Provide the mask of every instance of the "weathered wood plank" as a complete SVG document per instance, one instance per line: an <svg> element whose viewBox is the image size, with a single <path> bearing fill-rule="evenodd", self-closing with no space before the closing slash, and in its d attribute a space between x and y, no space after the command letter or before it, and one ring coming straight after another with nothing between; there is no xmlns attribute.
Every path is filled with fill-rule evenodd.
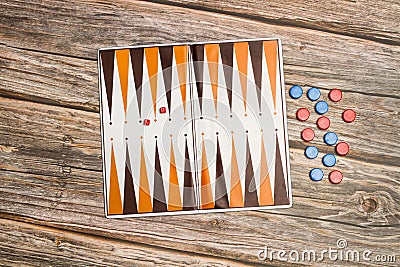
<svg viewBox="0 0 400 267"><path fill-rule="evenodd" d="M6 219L0 219L0 265L5 266L173 266L185 266L189 265L196 266L245 266L243 263L221 259L209 258L191 253L184 253L174 250L170 250L149 246L145 246L131 242L126 242L114 239L59 230L54 228L38 226Z"/></svg>
<svg viewBox="0 0 400 267"><path fill-rule="evenodd" d="M324 189L324 199L314 199L307 197L295 197L294 201L295 205L288 211L282 210L282 215L275 212L229 212L221 214L158 217L121 220L106 220L103 215L101 188L90 184L85 185L82 178L72 176L61 185L45 176L7 172L1 172L3 184L0 196L0 208L2 215L15 220L91 234L103 236L161 247L240 260L257 263L256 252L265 245L274 249L284 248L289 250L306 248L321 249L334 246L337 239L346 238L352 249L370 249L377 253L396 253L393 248L399 246L399 192L394 192L395 183L388 184L388 178L375 178L377 173L383 175L381 170L372 175L350 174L354 180L358 180L357 185L352 181L351 189L337 188L321 183L309 189L311 195L318 190ZM378 204L378 210L368 213L361 207L360 199L374 197ZM307 183L303 180L294 183L295 192L299 190L299 185ZM366 189L374 181L382 185ZM359 188L370 190L370 192L362 192ZM372 172L369 168L366 172Z"/></svg>
<svg viewBox="0 0 400 267"><path fill-rule="evenodd" d="M325 153L334 153L334 147L327 147L322 138L327 131L334 131L338 136L340 141L345 141L350 145L351 153L347 156L366 162L373 162L391 166L400 166L400 137L398 133L398 125L400 125L400 99L392 99L385 97L366 96L359 94L347 92L343 92L343 99L337 103L330 102L328 96L329 90L321 90L322 95L320 99L326 100L329 104L329 111L325 115L329 117L331 124L330 128L325 131L319 130L316 125L316 121L320 116L315 111L315 102L309 101L305 93L301 99L294 100L287 95L287 113L289 120L289 138L292 146L299 148L305 148L308 143L302 142L300 136L301 130L307 127L314 129L316 134L313 144L317 144L318 148ZM357 114L356 122L351 123L345 123L342 118L343 111L349 108L353 109ZM301 122L296 119L296 112L300 107L304 107L308 109L311 114L309 119L305 122ZM310 87L303 87L304 93ZM286 86L288 93L290 86Z"/></svg>
<svg viewBox="0 0 400 267"><path fill-rule="evenodd" d="M0 95L5 95L10 97L48 104L57 105L92 111L98 111L99 103L97 86L97 75L96 62L93 61L54 55L45 53L40 53L7 47L0 44Z"/></svg>
<svg viewBox="0 0 400 267"><path fill-rule="evenodd" d="M302 1L298 0L272 1L253 1L247 0L238 2L232 0L214 1L208 0L204 1L196 0L146 0L153 2L225 14L246 18L273 24L284 25L314 29L368 39L390 44L399 45L400 41L400 5L398 1L383 1L378 5L374 2L364 0L358 1L318 1L310 2L306 4Z"/></svg>
<svg viewBox="0 0 400 267"><path fill-rule="evenodd" d="M400 47L321 31L335 31L331 16L315 30L298 28L262 19L265 23L219 14L163 5L136 1L117 1L112 4L94 1L85 2L39 1L2 3L0 59L0 95L7 97L0 100L0 217L7 220L0 220L0 251L7 256L2 265L29 265L12 257L11 253L45 264L52 259L62 264L73 255L76 265L101 264L142 265L158 251L154 264L167 265L189 264L196 265L218 264L238 265L258 264L257 251L266 245L273 249L325 249L336 246L336 239L346 238L351 249L371 249L376 254L395 254L394 249L400 246L399 136L397 130L400 120L399 99L396 93L400 72ZM341 87L346 91L342 105L331 105L332 129L351 145L351 155L339 159L337 167L345 173L345 181L335 187L327 181L312 183L307 176L309 168L320 162L305 160L298 132L305 126L313 126L314 117L302 125L294 119L294 113L300 105L313 108L307 100L288 100L288 107L294 202L293 209L264 212L247 212L147 218L122 220L108 220L104 218L100 150L99 115L90 111L98 111L96 49L100 47L144 43L261 37L280 36L284 41L285 76L287 84L308 84L324 88ZM380 14L370 14L377 19L359 29L352 23L348 29L339 28L341 34L355 35L354 31L359 31L359 37L387 43L387 37L398 43L399 34L390 27L379 36L374 29L366 34L364 27L382 27ZM349 125L340 122L340 114L344 107L354 108L359 114L356 123ZM62 249L54 246L53 236L61 237ZM299 20L303 27L312 28L313 21ZM271 12L277 12L282 4L276 4ZM322 135L318 135L317 146L322 144ZM139 250L140 255L124 256ZM87 249L87 253L78 254L81 249ZM365 266L378 264L366 261ZM29 100L20 102L9 98ZM338 3L349 6L354 3Z"/></svg>
<svg viewBox="0 0 400 267"><path fill-rule="evenodd" d="M100 145L101 143L99 115L95 113L17 100L12 99L0 98L3 100L0 106L0 117L2 118L0 134L2 156L0 160L0 167L12 170L36 173L46 175L60 176L67 175L71 166L77 168L92 170L101 171L101 154ZM11 158L14 153L19 154L19 157ZM37 164L39 158L42 163L40 167ZM6 162L13 163L10 165Z"/></svg>
<svg viewBox="0 0 400 267"><path fill-rule="evenodd" d="M2 149L0 153L0 166L5 169L14 170L46 175L67 175L70 167L92 170L101 171L101 160L99 115L95 113L4 98L0 98L0 144ZM345 92L342 104L331 104L329 114L332 120L331 130L335 131L341 139L350 144L351 152L348 157L356 159L362 162L367 162L399 166L400 156L399 142L392 142L398 139L397 126L400 122L399 112L400 107L398 99L370 96L366 98L359 94ZM295 113L298 107L303 106L312 109L312 103L304 97L299 100L288 99L289 132L290 146L297 148L304 148L305 144L300 141L299 134L302 129L306 127L315 128L316 114L312 115L308 122L300 123L295 118ZM347 125L339 118L344 108L354 108L358 114L356 122ZM323 132L318 132L315 143L325 152L333 151L333 147L328 150L322 140ZM324 99L327 94L327 90L322 90ZM374 103L374 107L367 109L370 103ZM381 127L383 122L386 127Z"/></svg>
<svg viewBox="0 0 400 267"><path fill-rule="evenodd" d="M53 103L72 106L89 110L97 110L97 100L94 94L97 90L96 63L70 57L85 58L95 60L97 55L96 49L102 47L127 45L131 44L245 38L277 36L282 38L284 45L285 75L287 83L310 84L324 88L340 87L346 90L368 94L377 94L395 97L392 90L397 90L397 83L400 77L400 47L307 29L267 24L220 14L198 11L187 12L187 9L151 3L118 1L112 4L96 3L44 1L26 3L12 2L3 4L4 15L0 20L0 24L3 30L0 34L2 41L2 67L4 74L1 78L2 94L17 97L32 99L36 97L34 91L24 90L26 81L20 78L26 75L33 83L32 87L38 90L36 94L42 98L44 103ZM47 97L49 84L54 85L53 77L59 75L64 81L64 86L55 86L53 93ZM79 73L75 79L72 73ZM34 52L30 50L42 51L47 53ZM65 74L60 74L65 66ZM82 100L78 100L76 96L82 96ZM25 49L14 49L9 46ZM34 11L35 17L31 16Z"/></svg>
<svg viewBox="0 0 400 267"><path fill-rule="evenodd" d="M100 139L96 113L34 103L10 99L1 98L1 152L0 162L2 186L0 190L0 213L13 219L91 234L105 236L168 248L174 247L179 250L236 259L257 263L256 252L266 244L272 248L301 249L306 239L319 249L334 244L337 238L344 237L357 248L370 248L383 253L391 253L394 245L398 242L400 218L399 167L376 164L376 157L364 158L350 156L339 159L338 168L344 171L345 179L343 183L334 187L329 182L313 183L307 177L308 170L313 163L304 159L303 152L298 142L292 142L295 146L291 148L294 205L292 209L267 212L249 212L148 218L125 220L108 220L104 218L101 169L100 152ZM382 116L389 116L384 107L398 100L375 97ZM300 127L290 118L289 128L293 138ZM369 209L366 204L373 201L377 204L376 209ZM366 98L353 98L348 92L350 99L360 101ZM368 123L359 128L368 131ZM361 113L359 118L362 123L365 113ZM369 238L362 239L366 230ZM397 130L392 125L387 131ZM348 127L343 124L341 132ZM345 138L351 138L351 134L346 134ZM399 155L394 153L392 161ZM355 151L362 149L356 146Z"/></svg>

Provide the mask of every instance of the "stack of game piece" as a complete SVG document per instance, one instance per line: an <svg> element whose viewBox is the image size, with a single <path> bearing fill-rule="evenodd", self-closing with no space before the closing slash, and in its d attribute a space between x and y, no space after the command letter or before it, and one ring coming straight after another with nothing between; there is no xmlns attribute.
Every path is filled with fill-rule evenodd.
<svg viewBox="0 0 400 267"><path fill-rule="evenodd" d="M337 134L333 132L327 132L323 138L325 143L329 146L335 146L335 151L338 156L346 156L349 152L349 145L345 142L338 142L339 138ZM318 88L312 87L307 92L308 99L312 101L318 101L315 105L314 109L317 114L322 115L326 114L329 110L329 106L327 102L323 100L320 100L321 92ZM336 163L336 156L332 153L328 153L322 157L322 162L325 167L333 167ZM316 126L321 130L326 130L330 127L331 123L330 119L326 116L322 116L317 119ZM343 178L343 174L338 170L333 170L328 174L329 181L334 184L337 184L341 182ZM310 128L304 128L301 133L301 138L306 142L310 142L314 140L315 134L314 130ZM296 113L296 118L300 121L304 122L308 120L310 116L310 111L306 108L299 108ZM342 114L342 118L344 122L349 123L353 122L356 118L356 113L351 109L346 109ZM329 92L329 100L335 103L341 101L343 95L341 90L337 89L334 89ZM322 180L324 175L323 170L319 168L313 168L309 174L311 180L316 181ZM296 85L290 88L289 93L290 97L294 99L299 99L303 94L303 90L300 86ZM318 148L315 146L308 146L305 150L305 156L310 159L315 159L318 155Z"/></svg>

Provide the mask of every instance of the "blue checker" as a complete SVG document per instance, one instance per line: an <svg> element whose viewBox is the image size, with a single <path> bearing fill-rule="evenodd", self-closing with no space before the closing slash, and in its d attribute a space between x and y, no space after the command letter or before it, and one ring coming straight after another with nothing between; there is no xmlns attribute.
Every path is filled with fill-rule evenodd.
<svg viewBox="0 0 400 267"><path fill-rule="evenodd" d="M294 99L297 99L301 97L303 93L303 91L301 87L297 85L295 85L290 88L289 93L290 97Z"/></svg>
<svg viewBox="0 0 400 267"><path fill-rule="evenodd" d="M337 143L338 139L338 136L333 132L329 132L324 135L324 139L325 143L331 146Z"/></svg>
<svg viewBox="0 0 400 267"><path fill-rule="evenodd" d="M319 99L321 95L321 93L319 89L317 88L313 87L311 88L307 91L307 95L308 97L311 101L315 101Z"/></svg>
<svg viewBox="0 0 400 267"><path fill-rule="evenodd" d="M315 106L315 111L320 115L325 114L328 110L328 103L324 101L318 101Z"/></svg>
<svg viewBox="0 0 400 267"><path fill-rule="evenodd" d="M322 163L327 167L331 167L335 165L336 163L336 157L332 154L328 154L324 155L322 159Z"/></svg>
<svg viewBox="0 0 400 267"><path fill-rule="evenodd" d="M323 171L319 168L315 168L310 171L309 175L311 179L311 180L316 181L320 181L322 180L324 175Z"/></svg>
<svg viewBox="0 0 400 267"><path fill-rule="evenodd" d="M318 151L317 147L313 146L308 146L305 150L305 154L307 158L312 159L316 158L318 155Z"/></svg>

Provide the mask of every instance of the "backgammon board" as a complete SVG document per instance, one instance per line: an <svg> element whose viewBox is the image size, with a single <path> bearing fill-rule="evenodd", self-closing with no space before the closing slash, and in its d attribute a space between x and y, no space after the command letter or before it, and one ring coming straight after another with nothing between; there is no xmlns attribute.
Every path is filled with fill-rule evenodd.
<svg viewBox="0 0 400 267"><path fill-rule="evenodd" d="M148 45L100 49L98 57L102 142L105 209L106 217L112 218L245 210L291 207L291 190L288 142L283 74L282 46L279 39L254 39L212 42Z"/></svg>

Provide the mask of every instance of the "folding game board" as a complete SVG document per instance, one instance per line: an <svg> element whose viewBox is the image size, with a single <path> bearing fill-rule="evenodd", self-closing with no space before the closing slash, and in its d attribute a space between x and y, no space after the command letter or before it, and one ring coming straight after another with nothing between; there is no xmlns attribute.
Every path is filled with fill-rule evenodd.
<svg viewBox="0 0 400 267"><path fill-rule="evenodd" d="M103 158L104 193L106 216L111 218L240 210L253 210L291 206L291 191L287 129L286 122L282 53L280 39L255 39L217 42L152 45L100 49L98 58Z"/></svg>

